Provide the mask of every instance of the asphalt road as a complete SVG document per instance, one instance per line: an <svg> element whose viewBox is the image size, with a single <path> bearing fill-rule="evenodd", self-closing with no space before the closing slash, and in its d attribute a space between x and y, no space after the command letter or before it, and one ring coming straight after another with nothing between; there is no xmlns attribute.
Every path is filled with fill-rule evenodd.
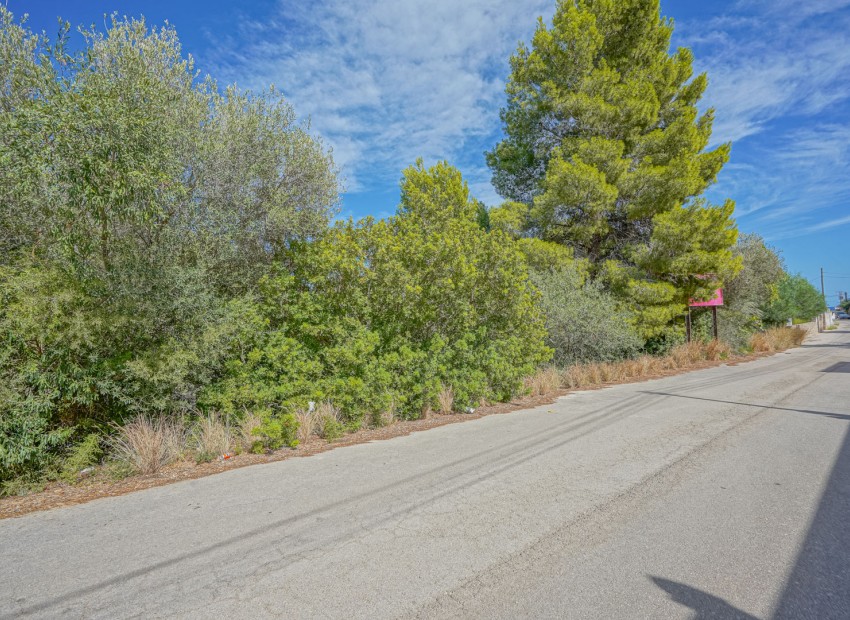
<svg viewBox="0 0 850 620"><path fill-rule="evenodd" d="M850 324L812 338L801 349L733 367L720 367L654 381L572 394L549 406L444 427L391 440L343 448L311 457L252 467L82 505L0 521L0 617L89 618L160 617L515 618L850 618Z"/></svg>

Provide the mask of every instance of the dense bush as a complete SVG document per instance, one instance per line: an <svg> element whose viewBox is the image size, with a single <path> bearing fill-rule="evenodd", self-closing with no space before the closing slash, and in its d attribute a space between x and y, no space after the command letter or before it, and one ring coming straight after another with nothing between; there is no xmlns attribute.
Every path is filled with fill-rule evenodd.
<svg viewBox="0 0 850 620"><path fill-rule="evenodd" d="M554 349L554 362L563 366L578 363L618 360L635 356L644 345L633 326L634 317L621 308L617 300L595 283L585 281L581 273L576 268L563 268L558 270L533 272L532 280L541 292L541 307L546 318L547 344Z"/></svg>
<svg viewBox="0 0 850 620"><path fill-rule="evenodd" d="M388 220L339 223L313 241L294 244L282 257L281 272L263 280L258 307L267 336L227 362L225 376L203 392L203 403L226 412L262 408L288 412L311 401L332 401L340 410L344 421L353 428L391 408L401 417L416 417L429 408L437 408L437 397L442 386L451 386L460 406L476 405L480 398L506 399L521 389L522 379L551 354L543 344L544 328L522 254L502 232L488 232L479 225L479 211L458 171L443 163L427 170L421 163L405 170L399 212Z"/></svg>
<svg viewBox="0 0 850 620"><path fill-rule="evenodd" d="M789 319L804 321L811 321L819 314L826 311L826 303L820 292L801 275L786 275L779 283L776 298L765 308L765 321L775 325L782 325Z"/></svg>
<svg viewBox="0 0 850 620"><path fill-rule="evenodd" d="M191 60L184 59L173 28L148 29L143 20L114 20L106 33L84 30L80 51L69 52L65 32L54 43L31 31L0 6L0 258L0 480L59 467L57 460L90 432L106 432L111 423L139 415L195 411L203 388L224 374L234 352L257 335L247 332L259 282L291 243L323 232L337 207L338 187L333 161L320 142L296 122L292 108L273 90L253 96L197 78Z"/></svg>

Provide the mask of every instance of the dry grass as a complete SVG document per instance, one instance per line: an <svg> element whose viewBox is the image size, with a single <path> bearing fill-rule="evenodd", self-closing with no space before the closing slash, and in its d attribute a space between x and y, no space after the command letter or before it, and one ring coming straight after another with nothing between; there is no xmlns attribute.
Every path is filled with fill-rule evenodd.
<svg viewBox="0 0 850 620"><path fill-rule="evenodd" d="M454 392L452 386L442 386L437 395L437 402L440 414L449 414L453 411L454 401Z"/></svg>
<svg viewBox="0 0 850 620"><path fill-rule="evenodd" d="M249 412L240 422L236 430L235 442L240 452L250 452L253 448L256 442L263 438L253 432L262 424L262 419L257 415Z"/></svg>
<svg viewBox="0 0 850 620"><path fill-rule="evenodd" d="M666 356L659 357L645 355L634 359L612 362L578 364L566 368L559 375L562 386L568 389L575 389L656 376L667 371L690 368L702 362L728 359L732 354L731 348L724 343L717 341L706 343L693 343L681 345L672 349ZM541 374L550 372L550 369L539 371L533 376L526 379L525 385L533 395L544 395L548 392L540 391L537 387ZM558 389L549 387L550 391Z"/></svg>
<svg viewBox="0 0 850 620"><path fill-rule="evenodd" d="M341 410L335 406L329 401L324 401L317 404L312 414L315 421L315 431L317 435L329 440L342 432L341 428L343 420Z"/></svg>
<svg viewBox="0 0 850 620"><path fill-rule="evenodd" d="M776 327L753 335L750 342L753 351L771 353L771 352L782 351L795 346L799 346L805 338L807 333L805 329L794 327Z"/></svg>
<svg viewBox="0 0 850 620"><path fill-rule="evenodd" d="M701 343L695 342L680 345L673 348L666 357L668 358L668 363L672 369L686 368L703 359L703 355L705 346Z"/></svg>
<svg viewBox="0 0 850 620"><path fill-rule="evenodd" d="M220 455L231 452L234 444L231 430L221 419L217 414L213 413L199 419L193 426L190 436L189 444L195 453L196 461L203 462L212 460Z"/></svg>
<svg viewBox="0 0 850 620"><path fill-rule="evenodd" d="M186 444L186 432L182 422L163 418L153 418L146 416L139 416L126 424L117 428L117 433L110 441L110 452L115 460L127 465L135 472L141 474L149 474L157 472L160 468L181 458Z"/></svg>
<svg viewBox="0 0 850 620"><path fill-rule="evenodd" d="M298 422L298 429L297 434L299 443L303 444L313 435L317 433L320 421L317 416L315 410L303 409L299 409L294 412L295 417Z"/></svg>
<svg viewBox="0 0 850 620"><path fill-rule="evenodd" d="M704 355L706 360L712 361L716 361L729 358L733 353L733 352L730 346L723 342L718 340L713 340L706 344L704 348Z"/></svg>
<svg viewBox="0 0 850 620"><path fill-rule="evenodd" d="M534 375L525 379L524 386L527 392L532 396L544 396L555 392L560 389L562 381L561 374L559 370L553 367L548 367L537 371Z"/></svg>

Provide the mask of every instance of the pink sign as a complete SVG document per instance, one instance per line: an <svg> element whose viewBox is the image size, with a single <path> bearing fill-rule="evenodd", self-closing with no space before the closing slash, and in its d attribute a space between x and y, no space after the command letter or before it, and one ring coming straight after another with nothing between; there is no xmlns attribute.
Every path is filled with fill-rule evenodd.
<svg viewBox="0 0 850 620"><path fill-rule="evenodd" d="M723 294L722 289L717 289L714 294L713 298L705 301L696 301L692 299L688 302L690 307L702 307L723 306Z"/></svg>

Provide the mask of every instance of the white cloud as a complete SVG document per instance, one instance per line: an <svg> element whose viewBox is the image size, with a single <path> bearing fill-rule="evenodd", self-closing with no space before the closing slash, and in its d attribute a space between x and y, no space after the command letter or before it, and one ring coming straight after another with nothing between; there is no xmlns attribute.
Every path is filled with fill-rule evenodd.
<svg viewBox="0 0 850 620"><path fill-rule="evenodd" d="M311 117L312 127L333 146L337 162L342 165L349 192L381 193L373 213L389 208L387 187L396 186L402 169L421 155L428 164L444 157L461 169L474 195L489 204L498 203L482 153L499 140L498 109L504 104L504 80L509 71L507 60L520 40L529 41L539 14L550 20L555 0L464 0L432 0L429 4L407 0L329 0L324 3L281 2L263 21L242 20L234 37L217 42L216 75L256 90L275 82L294 104L299 117ZM703 102L717 109L714 142L746 140L745 144L758 144L756 158L742 159L737 146L712 195L737 199L740 217L747 226L778 238L795 235L843 218L828 211L838 196L850 195L847 153L840 141L850 142L828 114L850 97L850 0L739 0L723 15L699 23L677 20L676 43L694 47L697 71L708 71L710 85ZM793 131L784 125L792 117L809 129ZM783 140L775 139L777 125L783 125Z"/></svg>
<svg viewBox="0 0 850 620"><path fill-rule="evenodd" d="M421 155L428 163L445 158L460 166L476 192L486 194L485 199L495 199L481 152L495 143L499 126L498 111L504 100L504 77L508 71L507 60L519 41L529 39L539 15L553 12L553 1L433 0L427 3L408 0L336 0L325 3L312 3L309 8L298 3L280 2L276 14L261 22L242 21L238 39L216 42L220 45L217 73L246 87L259 88L275 82L295 106L298 115L311 117L312 127L332 145L352 192L397 182L401 170Z"/></svg>
<svg viewBox="0 0 850 620"><path fill-rule="evenodd" d="M733 141L732 157L709 194L715 201L729 195L736 200L740 228L757 231L772 241L819 234L847 223L845 204L850 204L850 130L845 122L850 92L850 0L738 0L725 14L700 22L679 21L676 35L682 45L694 47L696 71L706 71L710 82L702 104L716 108L713 143Z"/></svg>
<svg viewBox="0 0 850 620"><path fill-rule="evenodd" d="M759 231L771 240L786 239L808 235L846 224L846 210L836 209L836 205L850 205L850 127L836 124L820 124L801 129L775 133L774 139L755 150L752 156L759 165L740 164L727 166L722 184L712 191L735 196L738 201L737 214L746 229Z"/></svg>
<svg viewBox="0 0 850 620"><path fill-rule="evenodd" d="M742 13L728 14L703 22L684 22L678 33L683 43L696 49L696 70L708 72L709 84L703 104L716 108L713 142L736 141L769 129L772 122L788 115L816 115L850 96L850 16L843 8L850 6L850 0L828 0L800 3L795 0L745 0L735 5Z"/></svg>

